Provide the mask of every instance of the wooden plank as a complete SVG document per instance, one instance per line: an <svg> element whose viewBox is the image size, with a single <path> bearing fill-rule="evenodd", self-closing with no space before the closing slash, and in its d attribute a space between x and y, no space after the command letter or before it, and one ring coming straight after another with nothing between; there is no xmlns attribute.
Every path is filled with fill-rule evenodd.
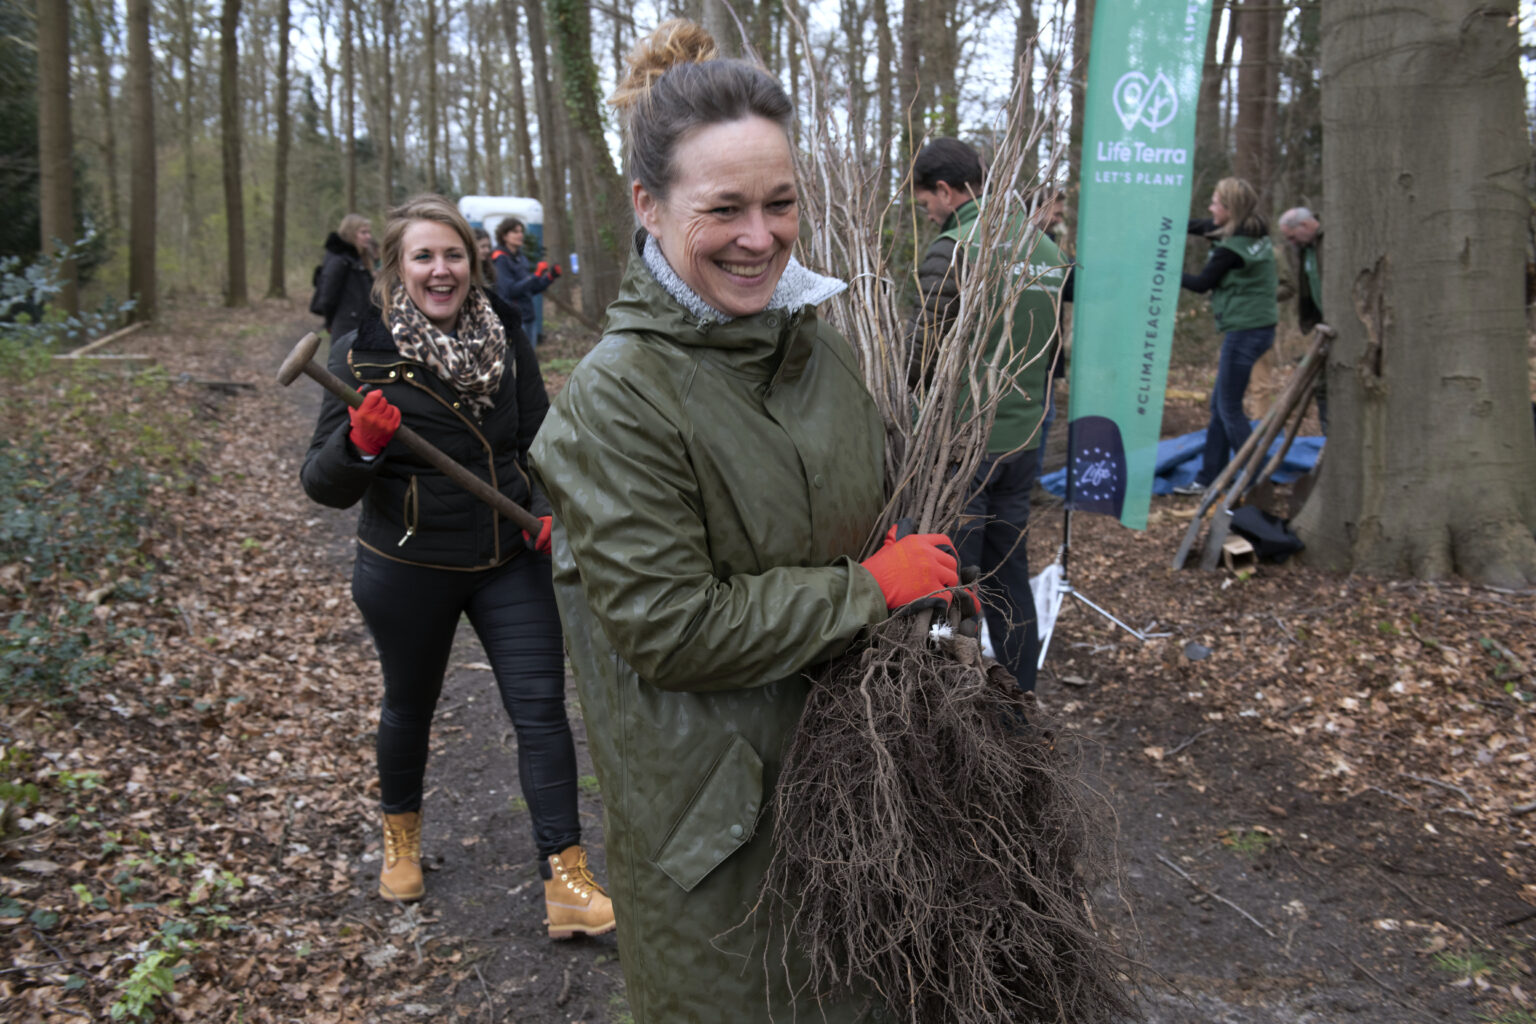
<svg viewBox="0 0 1536 1024"><path fill-rule="evenodd" d="M147 323L141 321L127 326L104 336L68 353L62 354L54 358L78 358L92 352L126 336L144 327Z"/></svg>

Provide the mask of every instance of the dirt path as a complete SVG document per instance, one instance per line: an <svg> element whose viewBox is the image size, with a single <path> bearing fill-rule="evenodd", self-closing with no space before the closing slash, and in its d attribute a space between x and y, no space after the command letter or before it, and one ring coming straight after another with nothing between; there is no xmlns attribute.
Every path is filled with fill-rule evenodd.
<svg viewBox="0 0 1536 1024"><path fill-rule="evenodd" d="M1403 1024L1424 1021L1531 1022L1533 926L1529 901L1534 859L1527 833L1460 813L1454 793L1428 785L1359 781L1344 794L1319 783L1321 752L1282 727L1292 722L1272 707L1247 716L1221 679L1286 643L1277 614L1309 607L1341 586L1337 580L1277 569L1246 590L1227 595L1213 577L1165 579L1170 522L1134 537L1095 517L1084 517L1076 544L1101 555L1081 561L1079 584L1137 625L1158 618L1176 636L1145 647L1124 638L1079 605L1066 612L1040 695L1088 743L1098 783L1117 817L1125 882L1121 891L1101 893L1103 923L1131 944L1144 964L1148 1019L1159 1024ZM338 928L359 921L406 966L381 976L371 993L372 1020L467 1019L541 1024L627 1021L614 937L557 944L543 936L541 895L526 813L517 794L515 741L472 632L462 629L434 732L425 814L429 896L414 909L389 906L372 897L379 838L361 814L338 824L354 888L314 914ZM250 469L277 503L294 501L297 470L318 403L319 389L303 380L284 399L290 414L274 425L275 445L254 447ZM295 318L249 335L227 358L232 377L267 380L305 323ZM342 579L349 575L351 515L311 507L310 556ZM574 691L567 686L581 765L583 827L600 876L603 872L601 810ZM354 608L338 606L336 643L367 645ZM1308 678L1289 678L1282 664L1270 685L1289 688L1282 707L1307 697ZM1208 662L1190 661L1182 645L1199 638L1216 652ZM1517 708L1502 728L1523 743L1529 714ZM1051 524L1033 540L1042 563L1057 541ZM1378 722L1378 747L1411 742ZM1531 598L1523 597L1516 612L1530 621ZM362 793L367 780L339 782Z"/></svg>

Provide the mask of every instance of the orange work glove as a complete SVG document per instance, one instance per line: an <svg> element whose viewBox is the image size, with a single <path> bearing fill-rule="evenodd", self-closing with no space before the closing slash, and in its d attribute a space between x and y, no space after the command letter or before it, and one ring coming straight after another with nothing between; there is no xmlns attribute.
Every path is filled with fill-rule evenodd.
<svg viewBox="0 0 1536 1024"><path fill-rule="evenodd" d="M547 516L540 517L541 527L537 537L533 537L527 530L522 531L525 544L540 554L551 554L552 516Z"/></svg>
<svg viewBox="0 0 1536 1024"><path fill-rule="evenodd" d="M349 439L358 450L369 456L375 456L381 453L389 443L401 423L401 414L398 408L389 403L380 390L374 390L366 394L360 407L348 409L352 424Z"/></svg>
<svg viewBox="0 0 1536 1024"><path fill-rule="evenodd" d="M959 584L954 544L945 534L916 534L903 532L904 523L897 523L887 532L883 546L860 564L874 576L891 611L920 600L929 599L937 606L947 607L953 598L948 589Z"/></svg>
<svg viewBox="0 0 1536 1024"><path fill-rule="evenodd" d="M549 264L545 261L541 261L536 265L535 274L539 276L545 276L549 269Z"/></svg>
<svg viewBox="0 0 1536 1024"><path fill-rule="evenodd" d="M557 279L562 276L562 269L560 265L557 264L550 267L550 272L552 279Z"/></svg>

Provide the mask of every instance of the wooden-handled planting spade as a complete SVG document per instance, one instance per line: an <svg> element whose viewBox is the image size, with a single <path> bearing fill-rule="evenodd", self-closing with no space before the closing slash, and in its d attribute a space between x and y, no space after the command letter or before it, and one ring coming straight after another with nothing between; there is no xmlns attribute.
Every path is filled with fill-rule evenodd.
<svg viewBox="0 0 1536 1024"><path fill-rule="evenodd" d="M459 485L531 535L537 536L542 528L540 520L452 459L403 423L393 435ZM362 404L363 395L347 386L344 382L314 360L320 341L319 335L311 331L299 341L280 367L277 376L278 383L287 386L303 374L312 378L348 405L355 408Z"/></svg>

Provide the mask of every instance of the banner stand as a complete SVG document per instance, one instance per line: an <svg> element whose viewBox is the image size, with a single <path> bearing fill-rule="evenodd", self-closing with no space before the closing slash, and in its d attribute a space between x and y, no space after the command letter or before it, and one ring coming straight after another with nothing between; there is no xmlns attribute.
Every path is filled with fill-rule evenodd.
<svg viewBox="0 0 1536 1024"><path fill-rule="evenodd" d="M1138 631L1086 596L1071 583L1067 570L1070 555L1072 511L1070 500L1064 509L1063 536L1055 561L1030 580L1038 622L1040 642L1037 670L1044 666L1061 607L1068 596L1073 597L1113 624L1143 642L1151 639L1169 637L1171 633L1154 633Z"/></svg>

